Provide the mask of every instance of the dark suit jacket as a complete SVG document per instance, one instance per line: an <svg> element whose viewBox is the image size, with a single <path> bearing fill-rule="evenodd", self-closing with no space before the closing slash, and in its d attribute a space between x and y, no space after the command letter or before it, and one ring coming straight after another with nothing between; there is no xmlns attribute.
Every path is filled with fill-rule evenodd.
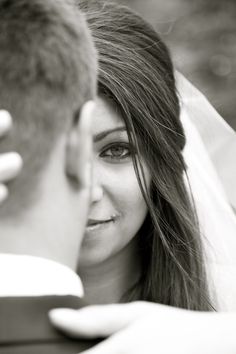
<svg viewBox="0 0 236 354"><path fill-rule="evenodd" d="M0 354L74 354L83 351L96 344L97 341L72 340L66 337L54 329L51 325L48 318L48 311L53 308L62 307L77 308L81 307L81 300L75 296L35 296L33 297L0 297Z"/></svg>

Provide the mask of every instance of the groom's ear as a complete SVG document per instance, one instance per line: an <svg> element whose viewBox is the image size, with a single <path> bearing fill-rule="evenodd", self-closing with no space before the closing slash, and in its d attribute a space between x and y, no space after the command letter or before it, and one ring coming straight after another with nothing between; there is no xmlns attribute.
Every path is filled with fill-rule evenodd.
<svg viewBox="0 0 236 354"><path fill-rule="evenodd" d="M65 168L67 176L80 187L87 186L90 182L88 179L91 177L89 176L91 168L92 144L92 139L91 126L95 104L95 101L87 101L82 107L75 117L72 123L67 137L65 155L66 153L65 162L66 160Z"/></svg>

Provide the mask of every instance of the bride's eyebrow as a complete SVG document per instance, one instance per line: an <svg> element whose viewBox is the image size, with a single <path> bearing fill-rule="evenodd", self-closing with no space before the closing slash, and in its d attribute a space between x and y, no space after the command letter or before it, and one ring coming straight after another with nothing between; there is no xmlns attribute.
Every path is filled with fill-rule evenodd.
<svg viewBox="0 0 236 354"><path fill-rule="evenodd" d="M126 131L126 127L124 126L122 126L117 128L106 130L104 131L95 135L93 139L94 143L101 141L103 139L109 135L115 132L119 132Z"/></svg>

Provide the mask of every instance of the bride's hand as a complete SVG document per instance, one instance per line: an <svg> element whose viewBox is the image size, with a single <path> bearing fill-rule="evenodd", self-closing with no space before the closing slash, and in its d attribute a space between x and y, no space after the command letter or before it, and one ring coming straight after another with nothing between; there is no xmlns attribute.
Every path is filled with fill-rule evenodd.
<svg viewBox="0 0 236 354"><path fill-rule="evenodd" d="M1 140L0 143L0 204L7 198L8 194L8 189L6 183L10 180L15 178L19 173L22 167L22 159L18 153L14 152L1 153ZM6 134L8 133L11 128L12 124L12 120L10 114L4 110L0 110L0 139L3 139Z"/></svg>
<svg viewBox="0 0 236 354"><path fill-rule="evenodd" d="M199 354L220 354L224 353L231 354L236 353L236 340L235 335L236 313L219 313L188 311L153 303L140 301L126 304L121 304L93 306L85 307L79 310L63 309L55 309L50 312L50 318L52 323L60 330L69 336L75 338L108 338L87 351L82 354L142 354L146 353L153 354Z"/></svg>

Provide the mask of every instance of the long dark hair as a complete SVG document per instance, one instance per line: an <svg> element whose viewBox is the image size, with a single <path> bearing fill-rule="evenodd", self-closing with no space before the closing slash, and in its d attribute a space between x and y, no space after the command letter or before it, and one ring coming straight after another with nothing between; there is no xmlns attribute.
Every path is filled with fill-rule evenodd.
<svg viewBox="0 0 236 354"><path fill-rule="evenodd" d="M193 203L185 185L186 170L182 153L185 143L185 136L180 120L180 110L178 97L176 91L172 62L168 50L153 28L140 17L124 6L113 3L89 0L80 2L80 6L85 13L99 56L99 92L106 95L116 103L120 110L127 128L130 140L135 146L138 153L133 156L135 170L149 211L145 221L139 233L142 274L141 278L129 294L128 301L135 299L146 300L194 310L208 310L212 309L209 298L201 239ZM140 156L147 164L152 180L151 189L146 188Z"/></svg>

